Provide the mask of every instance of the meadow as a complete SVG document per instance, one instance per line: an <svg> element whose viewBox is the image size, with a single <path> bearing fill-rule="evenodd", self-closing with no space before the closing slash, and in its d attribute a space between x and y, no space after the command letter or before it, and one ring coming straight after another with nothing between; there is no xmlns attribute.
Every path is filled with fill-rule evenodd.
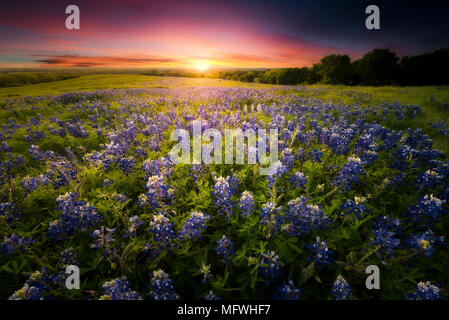
<svg viewBox="0 0 449 320"><path fill-rule="evenodd" d="M100 74L16 87L0 88L0 299L289 299L293 300L360 299L446 299L449 292L448 264L449 138L449 87L356 87L323 85L299 86L282 86L213 79L116 74ZM183 165L171 163L168 155L171 148L170 133L176 128L191 130L191 120L201 118L205 128L278 129L280 161L273 164L270 176L258 174L259 165ZM67 264L80 267L80 290L68 290L65 286ZM365 268L374 264L380 268L380 290L367 290Z"/></svg>

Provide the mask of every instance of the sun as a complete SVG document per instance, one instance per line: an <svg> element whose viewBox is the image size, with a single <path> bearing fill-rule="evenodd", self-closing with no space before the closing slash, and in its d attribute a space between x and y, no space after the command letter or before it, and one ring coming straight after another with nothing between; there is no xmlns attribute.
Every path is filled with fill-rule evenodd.
<svg viewBox="0 0 449 320"><path fill-rule="evenodd" d="M206 71L209 67L209 63L207 61L203 60L200 60L195 62L194 67L196 69L199 71L203 72Z"/></svg>

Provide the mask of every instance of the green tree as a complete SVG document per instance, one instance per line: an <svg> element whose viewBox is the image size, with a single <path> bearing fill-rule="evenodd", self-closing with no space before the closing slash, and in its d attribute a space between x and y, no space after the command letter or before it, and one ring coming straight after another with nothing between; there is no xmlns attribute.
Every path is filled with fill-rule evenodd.
<svg viewBox="0 0 449 320"><path fill-rule="evenodd" d="M317 67L319 71L317 72L321 75L323 83L336 84L350 84L352 73L352 68L350 58L346 55L342 55L332 54L325 57L321 59L321 63Z"/></svg>
<svg viewBox="0 0 449 320"><path fill-rule="evenodd" d="M399 57L393 52L388 49L375 49L365 54L362 58L354 63L354 68L358 78L361 80L362 84L378 86L381 85L388 85L396 83L398 72L398 67Z"/></svg>

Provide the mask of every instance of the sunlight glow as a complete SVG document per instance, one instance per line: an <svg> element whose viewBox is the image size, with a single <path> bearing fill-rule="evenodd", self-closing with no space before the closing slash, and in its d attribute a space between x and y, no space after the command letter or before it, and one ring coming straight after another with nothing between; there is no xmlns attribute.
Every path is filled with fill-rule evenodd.
<svg viewBox="0 0 449 320"><path fill-rule="evenodd" d="M208 61L202 60L200 60L195 62L194 67L196 69L199 71L203 72L207 70L209 68L209 64Z"/></svg>

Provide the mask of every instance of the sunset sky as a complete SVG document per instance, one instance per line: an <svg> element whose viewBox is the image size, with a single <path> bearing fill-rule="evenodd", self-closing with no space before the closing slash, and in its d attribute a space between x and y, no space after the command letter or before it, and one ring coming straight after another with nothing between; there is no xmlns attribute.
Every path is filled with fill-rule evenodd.
<svg viewBox="0 0 449 320"><path fill-rule="evenodd" d="M374 48L390 48L400 56L424 53L449 46L449 11L443 1L428 0L424 2L404 1L287 1L235 0L219 1L208 0L190 1L114 0L26 1L16 0L2 3L0 13L0 67L182 67L204 69L211 67L292 67L311 66L328 53L342 53L350 55L353 59L361 57L365 52ZM381 30L366 30L365 25L365 7L371 4L379 5L381 13ZM81 16L81 30L67 30L65 26L65 7L71 4L79 5Z"/></svg>

